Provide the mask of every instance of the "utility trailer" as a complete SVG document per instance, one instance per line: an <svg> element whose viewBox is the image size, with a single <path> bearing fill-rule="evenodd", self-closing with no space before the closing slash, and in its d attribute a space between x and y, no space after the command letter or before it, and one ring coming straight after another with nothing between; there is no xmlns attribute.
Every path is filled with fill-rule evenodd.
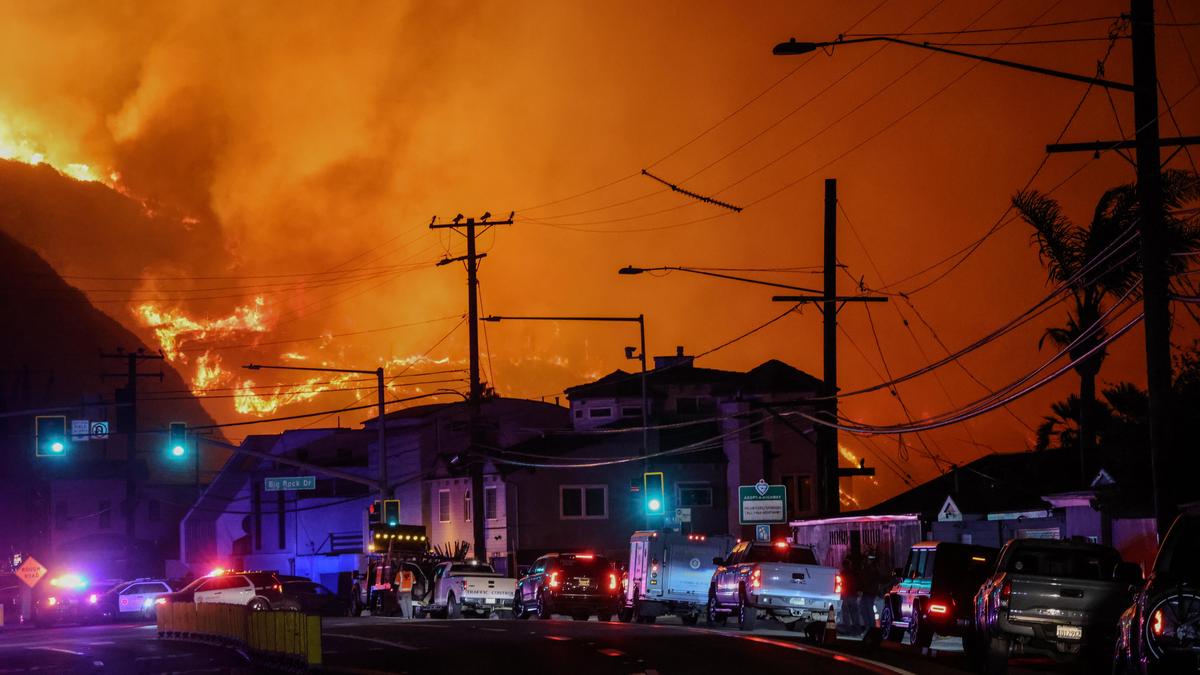
<svg viewBox="0 0 1200 675"><path fill-rule="evenodd" d="M712 576L717 567L712 562L715 557L724 557L736 543L735 537L725 535L685 534L671 530L646 530L635 532L631 538L629 563L625 587L624 606L620 617L625 621L635 620L640 623L653 623L658 616L677 615L686 625L695 625L705 612Z"/></svg>

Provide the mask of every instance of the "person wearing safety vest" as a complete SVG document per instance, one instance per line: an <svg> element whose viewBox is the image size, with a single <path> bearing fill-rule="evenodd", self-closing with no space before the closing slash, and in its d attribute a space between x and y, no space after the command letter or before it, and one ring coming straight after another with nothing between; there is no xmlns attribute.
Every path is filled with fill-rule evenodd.
<svg viewBox="0 0 1200 675"><path fill-rule="evenodd" d="M415 578L413 572L402 565L400 570L395 577L395 585L401 616L408 619L413 618L412 603L412 594Z"/></svg>

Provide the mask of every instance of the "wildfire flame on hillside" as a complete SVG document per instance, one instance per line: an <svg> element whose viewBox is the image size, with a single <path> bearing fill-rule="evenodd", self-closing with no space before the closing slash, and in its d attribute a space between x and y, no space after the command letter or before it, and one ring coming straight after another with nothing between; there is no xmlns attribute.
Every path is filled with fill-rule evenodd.
<svg viewBox="0 0 1200 675"><path fill-rule="evenodd" d="M134 312L145 326L153 330L161 348L169 361L187 362L186 355L180 350L184 344L191 341L220 339L241 333L261 333L267 331L264 301L262 297L256 297L252 303L238 307L228 316L217 319L193 319L180 310L161 309L152 303L144 303L136 307Z"/></svg>
<svg viewBox="0 0 1200 675"><path fill-rule="evenodd" d="M58 154L20 133L1 117L0 119L0 159L24 163L36 166L45 164L52 167L64 175L83 182L100 182L114 188L121 177L116 171L110 171L106 177L88 164L78 162L62 161Z"/></svg>

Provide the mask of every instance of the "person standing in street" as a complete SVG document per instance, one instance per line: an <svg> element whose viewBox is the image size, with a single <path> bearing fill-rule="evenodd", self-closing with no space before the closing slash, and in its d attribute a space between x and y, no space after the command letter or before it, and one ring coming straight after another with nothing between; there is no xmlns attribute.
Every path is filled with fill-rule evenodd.
<svg viewBox="0 0 1200 675"><path fill-rule="evenodd" d="M406 619L413 618L412 598L415 579L413 572L405 565L402 562L395 578L395 584L400 612L401 616Z"/></svg>
<svg viewBox="0 0 1200 675"><path fill-rule="evenodd" d="M857 556L852 552L844 557L840 570L842 585L841 594L842 632L848 635L856 635L862 631L863 622L859 616L858 591L859 564Z"/></svg>
<svg viewBox="0 0 1200 675"><path fill-rule="evenodd" d="M859 589L860 593L859 606L859 617L868 631L875 627L875 603L878 596L881 577L878 558L873 548L868 550L861 564L859 575Z"/></svg>

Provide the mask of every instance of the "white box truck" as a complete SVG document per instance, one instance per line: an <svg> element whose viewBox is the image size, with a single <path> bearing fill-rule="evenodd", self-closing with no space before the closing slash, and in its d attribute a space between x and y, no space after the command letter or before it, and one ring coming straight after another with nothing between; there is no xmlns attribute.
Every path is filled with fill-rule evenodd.
<svg viewBox="0 0 1200 675"><path fill-rule="evenodd" d="M686 534L670 530L636 531L631 538L629 563L624 594L624 608L620 617L626 621L634 620L640 623L653 623L659 616L676 615L687 625L695 625L705 612L710 582L716 567L712 562L714 557L723 556L737 543L734 537L727 535Z"/></svg>

